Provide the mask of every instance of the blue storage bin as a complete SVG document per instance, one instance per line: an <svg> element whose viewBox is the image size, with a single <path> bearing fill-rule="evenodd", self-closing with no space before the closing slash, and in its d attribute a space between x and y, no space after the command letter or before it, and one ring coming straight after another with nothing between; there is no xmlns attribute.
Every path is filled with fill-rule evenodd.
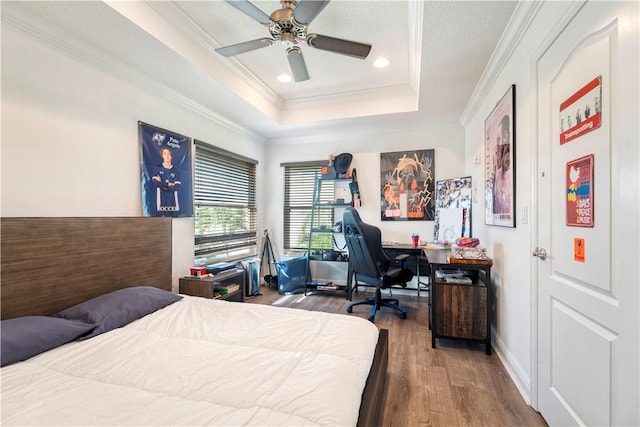
<svg viewBox="0 0 640 427"><path fill-rule="evenodd" d="M304 292L305 285L307 278L307 257L305 256L275 262L276 266L278 282L278 290L279 294L287 294Z"/></svg>

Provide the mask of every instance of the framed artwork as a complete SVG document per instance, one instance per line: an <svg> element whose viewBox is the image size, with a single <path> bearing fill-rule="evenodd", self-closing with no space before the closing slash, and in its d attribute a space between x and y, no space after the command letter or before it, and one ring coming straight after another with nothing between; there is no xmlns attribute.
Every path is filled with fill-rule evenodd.
<svg viewBox="0 0 640 427"><path fill-rule="evenodd" d="M560 104L559 113L560 132L559 141L561 145L601 127L602 116L601 105L602 80L601 76L597 76Z"/></svg>
<svg viewBox="0 0 640 427"><path fill-rule="evenodd" d="M434 238L434 242L454 241L458 237L471 237L471 218L472 196L472 176L436 181L435 215ZM458 210L461 217L460 221L456 220L455 228L451 226L449 219L454 217L452 210ZM450 236L449 230L454 229L454 235Z"/></svg>
<svg viewBox="0 0 640 427"><path fill-rule="evenodd" d="M593 187L594 165L594 155L590 154L567 163L566 168L566 191L567 195L566 208L566 225L570 226L587 227L594 227L594 210Z"/></svg>
<svg viewBox="0 0 640 427"><path fill-rule="evenodd" d="M485 121L485 223L489 225L515 227L515 94L515 85L512 85L499 102Z"/></svg>
<svg viewBox="0 0 640 427"><path fill-rule="evenodd" d="M171 217L193 217L192 173L191 150L192 139L142 122L138 122L138 129L141 154L141 187L143 216L152 217L162 216Z"/></svg>
<svg viewBox="0 0 640 427"><path fill-rule="evenodd" d="M434 202L435 150L428 150L405 151L380 154L381 194L381 221L411 220L434 220Z"/></svg>

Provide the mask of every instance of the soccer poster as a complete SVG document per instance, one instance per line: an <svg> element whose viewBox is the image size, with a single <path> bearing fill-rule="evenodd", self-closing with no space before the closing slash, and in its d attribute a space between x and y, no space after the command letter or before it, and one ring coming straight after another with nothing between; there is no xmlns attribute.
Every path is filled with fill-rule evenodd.
<svg viewBox="0 0 640 427"><path fill-rule="evenodd" d="M192 174L191 148L192 144L191 138L168 131L142 122L138 122L141 154L141 183L143 216L158 217L193 217Z"/></svg>
<svg viewBox="0 0 640 427"><path fill-rule="evenodd" d="M592 154L577 159L567 163L566 168L566 189L567 193L566 210L566 224L569 226L590 227L594 227L593 175L594 159L594 155Z"/></svg>

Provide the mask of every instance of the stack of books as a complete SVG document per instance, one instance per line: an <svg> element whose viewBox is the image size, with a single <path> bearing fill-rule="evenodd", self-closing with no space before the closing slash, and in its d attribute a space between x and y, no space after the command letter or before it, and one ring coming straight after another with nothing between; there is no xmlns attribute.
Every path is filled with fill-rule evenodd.
<svg viewBox="0 0 640 427"><path fill-rule="evenodd" d="M333 284L329 283L330 284L322 285L318 285L316 288L316 290L321 291L335 291L339 289L340 289L338 285Z"/></svg>
<svg viewBox="0 0 640 427"><path fill-rule="evenodd" d="M220 295L226 295L234 292L239 290L240 289L240 285L235 283L231 283L225 284L221 283L213 284L213 288L214 296L217 292Z"/></svg>
<svg viewBox="0 0 640 427"><path fill-rule="evenodd" d="M447 250L451 248L451 246L449 242L428 242L427 244L423 246L424 249L435 250Z"/></svg>
<svg viewBox="0 0 640 427"><path fill-rule="evenodd" d="M192 279L206 279L214 276L211 274L204 274L202 275L188 275L184 276L185 278Z"/></svg>
<svg viewBox="0 0 640 427"><path fill-rule="evenodd" d="M445 278L446 283L455 284L472 284L472 279L466 276L449 276Z"/></svg>
<svg viewBox="0 0 640 427"><path fill-rule="evenodd" d="M464 272L460 270L450 270L446 271L440 270L436 270L436 278L443 281L447 283L458 284L472 284L472 280L470 277L466 276Z"/></svg>

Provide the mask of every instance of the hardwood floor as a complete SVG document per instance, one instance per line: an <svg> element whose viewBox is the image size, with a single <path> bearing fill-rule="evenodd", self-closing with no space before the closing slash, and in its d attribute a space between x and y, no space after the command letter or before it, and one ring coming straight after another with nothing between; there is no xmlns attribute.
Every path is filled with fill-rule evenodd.
<svg viewBox="0 0 640 427"><path fill-rule="evenodd" d="M486 356L483 344L462 342L450 340L439 340L437 349L431 349L431 335L427 321L427 307L426 298L395 294L401 305L407 308L407 319L402 320L388 308L378 312L375 325L389 330L389 361L383 421L382 426L546 426L544 419L525 402L495 354ZM346 314L347 300L342 296L314 295L305 297L301 295L281 296L274 290L261 286L261 296L245 299L245 303L270 304L279 301L278 305L309 310L330 312L368 318L370 306L355 306L353 314Z"/></svg>

